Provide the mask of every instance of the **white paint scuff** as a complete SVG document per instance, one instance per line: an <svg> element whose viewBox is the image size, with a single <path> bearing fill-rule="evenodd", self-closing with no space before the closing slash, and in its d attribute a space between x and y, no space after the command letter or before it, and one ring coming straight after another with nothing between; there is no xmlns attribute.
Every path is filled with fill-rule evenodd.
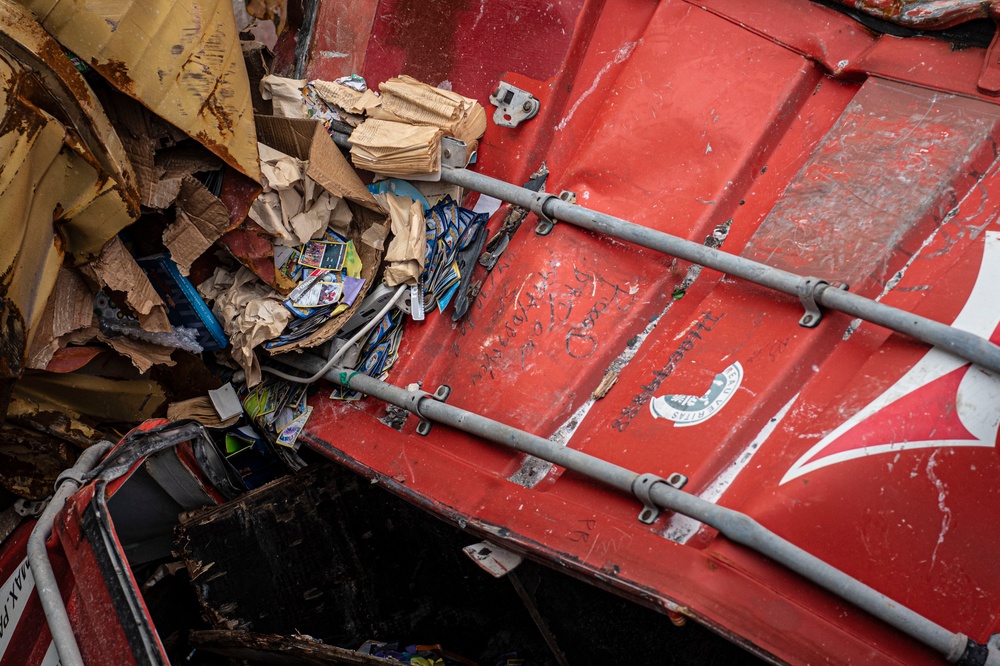
<svg viewBox="0 0 1000 666"><path fill-rule="evenodd" d="M635 42L630 42L625 44L617 50L613 59L605 64L596 76L592 84L574 103L567 114L556 127L556 131L563 130L575 114L580 105L592 94L595 92L603 76L610 70L613 65L622 63L628 59L634 50L643 41L641 39Z"/></svg>
<svg viewBox="0 0 1000 666"><path fill-rule="evenodd" d="M798 397L796 393L768 422L751 442L734 460L729 467L719 474L706 488L698 497L715 504L749 464L756 453L783 420ZM681 544L686 543L701 527L702 523L692 518L673 513L663 532L664 537Z"/></svg>
<svg viewBox="0 0 1000 666"><path fill-rule="evenodd" d="M939 547L941 546L948 531L949 531L953 515L951 510L946 503L948 491L942 480L936 475L935 470L938 463L937 458L941 451L939 448L929 458L927 464L926 471L928 479L933 483L938 495L938 507L942 514L942 520L941 527L936 544L932 553L931 564L932 569L935 563Z"/></svg>

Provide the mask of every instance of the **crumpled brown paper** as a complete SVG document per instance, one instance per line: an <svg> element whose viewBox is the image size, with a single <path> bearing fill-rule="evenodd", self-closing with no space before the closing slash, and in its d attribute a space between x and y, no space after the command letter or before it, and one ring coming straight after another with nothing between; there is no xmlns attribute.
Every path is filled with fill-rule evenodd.
<svg viewBox="0 0 1000 666"><path fill-rule="evenodd" d="M422 271L425 257L426 235L424 229L425 224L421 203L389 193L387 199L393 236L385 255L386 266L384 276L386 284L391 287L401 284L416 285Z"/></svg>
<svg viewBox="0 0 1000 666"><path fill-rule="evenodd" d="M214 300L213 311L230 339L232 357L245 372L248 386L253 386L259 383L262 377L259 362L254 353L254 348L266 341L280 335L293 315L283 306L283 298L269 286L259 281L251 271L242 267L235 274L218 267L213 276L199 286L198 290L207 301Z"/></svg>
<svg viewBox="0 0 1000 666"><path fill-rule="evenodd" d="M275 237L275 244L292 247L300 245L312 239L321 237L331 220L336 217L335 228L349 226L351 213L345 202L317 185L306 173L307 163L260 143L263 192L252 204L249 216L266 231Z"/></svg>
<svg viewBox="0 0 1000 666"><path fill-rule="evenodd" d="M264 100L271 100L273 107L273 115L289 118L308 118L307 108L301 91L307 85L307 80L290 79L273 75L266 75L261 79L260 88L261 95Z"/></svg>

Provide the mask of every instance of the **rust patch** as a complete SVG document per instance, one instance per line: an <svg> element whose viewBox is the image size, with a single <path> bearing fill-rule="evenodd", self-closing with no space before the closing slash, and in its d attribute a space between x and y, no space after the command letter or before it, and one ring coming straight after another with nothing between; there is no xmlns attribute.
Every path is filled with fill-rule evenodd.
<svg viewBox="0 0 1000 666"><path fill-rule="evenodd" d="M128 73L128 68L126 64L120 61L114 60L110 60L105 63L99 63L96 58L92 58L90 65L110 82L118 89L130 95L135 96L134 87L134 83Z"/></svg>

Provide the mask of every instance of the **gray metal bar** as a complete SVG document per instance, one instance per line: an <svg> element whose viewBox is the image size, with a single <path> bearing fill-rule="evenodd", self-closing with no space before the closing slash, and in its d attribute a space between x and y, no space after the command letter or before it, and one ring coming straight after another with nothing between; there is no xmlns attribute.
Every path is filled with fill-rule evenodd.
<svg viewBox="0 0 1000 666"><path fill-rule="evenodd" d="M650 487L649 496L658 507L690 517L714 528L728 539L761 553L935 650L952 662L961 659L971 641L964 634L952 632L911 610L770 531L745 514L720 506L675 488L662 481ZM469 411L436 400L425 392L406 390L349 369L334 369L324 376L332 382L356 390L407 410L423 418L445 424L503 446L543 459L611 487L623 493L632 495L639 473ZM283 355L281 362L308 372L315 372L326 364L322 359L308 355Z"/></svg>
<svg viewBox="0 0 1000 666"><path fill-rule="evenodd" d="M613 216L568 203L549 193L540 193L466 169L444 168L441 175L442 180L531 210L541 216L560 220L585 229L623 240L704 266L794 296L800 296L804 290L811 294L816 303L829 309L843 312L940 348L1000 374L1000 347L979 336L862 296L831 287L826 282L801 276L691 241L641 226ZM338 146L350 148L349 135L336 132L333 136Z"/></svg>
<svg viewBox="0 0 1000 666"><path fill-rule="evenodd" d="M27 554L34 581L62 666L85 666L48 556L46 542L52 533L54 519L64 506L67 499L78 490L81 484L81 475L90 471L113 446L111 442L101 441L87 448L72 467L61 474L57 480L55 493L30 534L27 545Z"/></svg>
<svg viewBox="0 0 1000 666"><path fill-rule="evenodd" d="M539 193L465 169L443 169L442 180L532 210L538 214L674 256L796 297L806 288L820 306L843 312L938 347L1000 374L1000 347L979 336L927 318L836 288L829 288L828 284L804 277L691 241L638 225L564 201L550 194Z"/></svg>

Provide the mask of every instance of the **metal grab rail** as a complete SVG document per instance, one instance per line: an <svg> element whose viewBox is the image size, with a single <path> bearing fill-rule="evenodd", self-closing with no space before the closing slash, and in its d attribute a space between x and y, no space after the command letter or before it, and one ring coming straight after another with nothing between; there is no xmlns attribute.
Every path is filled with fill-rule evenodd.
<svg viewBox="0 0 1000 666"><path fill-rule="evenodd" d="M648 474L642 474L469 411L441 402L426 392L406 390L349 369L334 369L324 376L332 382L405 409L423 419L438 422L508 448L540 458L666 510L690 517L714 528L727 538L766 556L936 651L952 663L969 666L1000 663L1000 652L992 639L988 646L977 643L964 634L952 632L881 593L770 531L745 514L718 505L673 487L666 481ZM306 372L315 372L326 363L320 358L305 354L282 356L281 362Z"/></svg>
<svg viewBox="0 0 1000 666"><path fill-rule="evenodd" d="M84 662L53 570L48 555L46 543L53 531L53 520L65 505L67 499L79 489L83 482L82 477L93 469L101 459L113 446L112 442L102 441L87 448L72 467L60 474L57 479L55 492L30 534L27 545L27 557L37 592L62 666L84 666Z"/></svg>
<svg viewBox="0 0 1000 666"><path fill-rule="evenodd" d="M552 194L540 193L465 169L442 169L442 180L531 210L541 217L561 220L582 228L609 236L686 260L807 301L811 300L820 306L845 313L940 348L994 372L1000 373L1000 347L977 335L841 289L833 288L825 280L799 275L742 257L569 203ZM816 324L803 318L803 325L811 326Z"/></svg>
<svg viewBox="0 0 1000 666"><path fill-rule="evenodd" d="M827 281L814 277L805 277L695 242L635 224L619 218L564 201L554 194L538 192L466 169L442 166L441 180L530 210L543 219L560 221L695 263L798 298L802 301L845 313L939 348L1000 374L1000 347L977 335L925 317L831 286ZM331 135L338 146L350 149L349 134L334 131ZM803 325L813 328L819 321L819 311L800 320Z"/></svg>

